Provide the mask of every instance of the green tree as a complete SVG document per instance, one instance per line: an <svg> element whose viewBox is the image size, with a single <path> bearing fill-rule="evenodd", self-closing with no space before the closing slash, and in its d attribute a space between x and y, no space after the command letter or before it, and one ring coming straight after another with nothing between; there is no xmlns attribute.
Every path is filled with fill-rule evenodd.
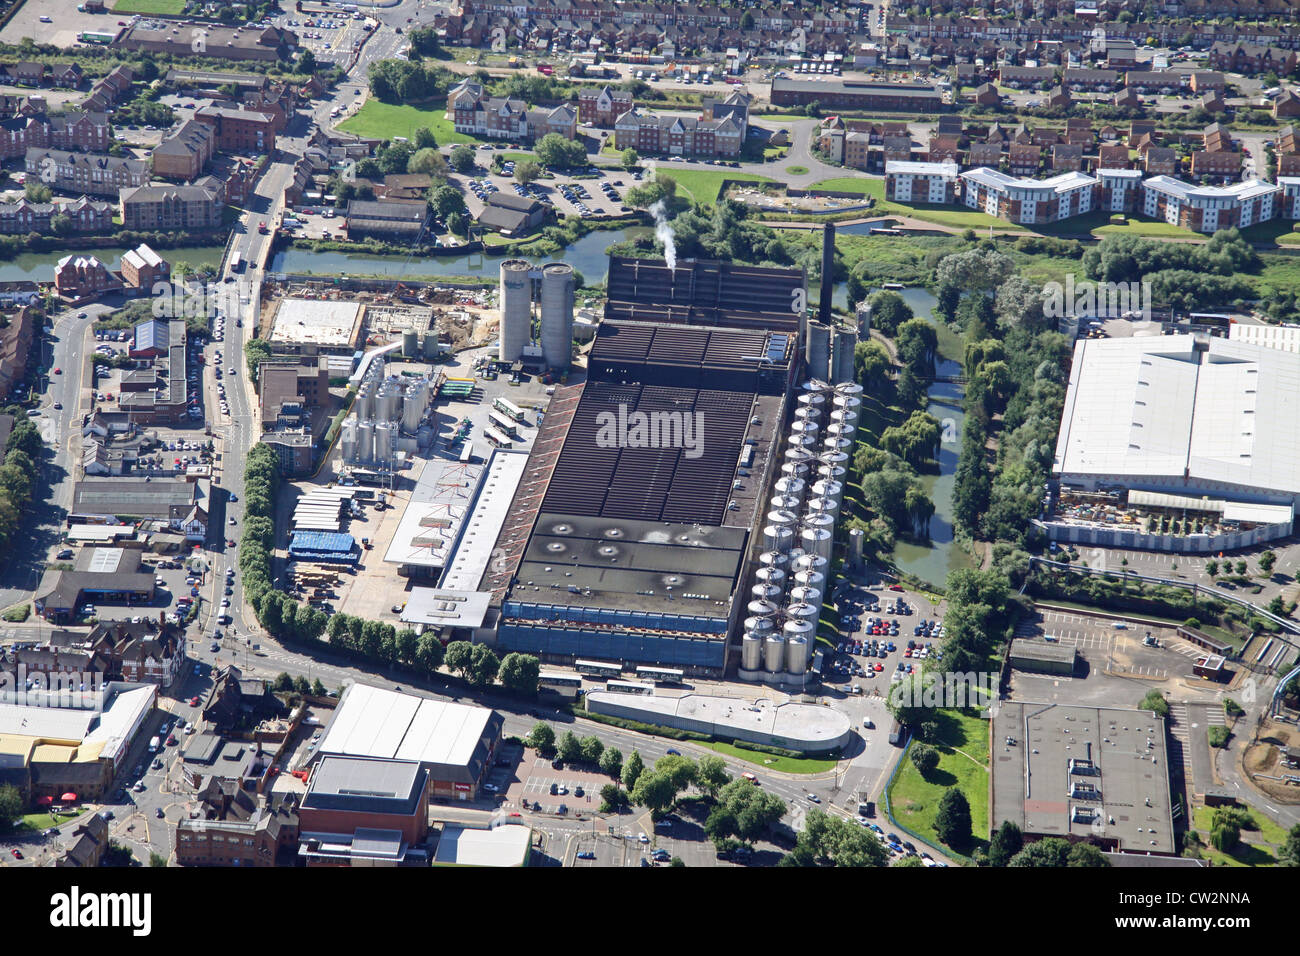
<svg viewBox="0 0 1300 956"><path fill-rule="evenodd" d="M327 694L327 689L319 677L312 682L311 693L312 695L318 697L325 697Z"/></svg>
<svg viewBox="0 0 1300 956"><path fill-rule="evenodd" d="M996 867L1006 867L1009 862L1024 846L1022 831L1012 821L1003 821L1002 825L993 835L990 841L987 857L988 865Z"/></svg>
<svg viewBox="0 0 1300 956"><path fill-rule="evenodd" d="M923 743L916 743L911 747L910 756L912 762L924 777L928 776L939 765L940 753L933 747Z"/></svg>
<svg viewBox="0 0 1300 956"><path fill-rule="evenodd" d="M1288 831L1287 836L1278 853L1278 861L1280 865L1292 868L1300 867L1300 824L1296 824Z"/></svg>
<svg viewBox="0 0 1300 956"><path fill-rule="evenodd" d="M1046 838L1027 844L1010 859L1007 865L1014 868L1029 867L1063 867L1067 865L1070 844L1061 838Z"/></svg>
<svg viewBox="0 0 1300 956"><path fill-rule="evenodd" d="M1273 550L1266 550L1258 557L1258 562L1261 573L1265 576L1270 576L1275 565L1277 556Z"/></svg>
<svg viewBox="0 0 1300 956"><path fill-rule="evenodd" d="M1211 560L1206 563L1205 568L1206 574L1213 580L1219 573L1220 568L1218 562L1215 560Z"/></svg>
<svg viewBox="0 0 1300 956"><path fill-rule="evenodd" d="M566 763L576 763L583 760L583 750L581 740L571 731L567 731L557 739L557 756Z"/></svg>
<svg viewBox="0 0 1300 956"><path fill-rule="evenodd" d="M585 737L581 738L581 749L583 761L590 764L598 765L601 757L604 751L604 745L602 741L594 735L590 735Z"/></svg>
<svg viewBox="0 0 1300 956"><path fill-rule="evenodd" d="M1075 868L1102 868L1109 867L1110 863L1098 847L1090 843L1075 843L1067 855L1067 866Z"/></svg>
<svg viewBox="0 0 1300 956"><path fill-rule="evenodd" d="M654 768L655 772L667 775L678 791L682 791L696 782L697 768L696 762L687 757L669 754L656 761Z"/></svg>
<svg viewBox="0 0 1300 956"><path fill-rule="evenodd" d="M530 159L524 159L517 162L514 168L514 177L517 182L525 185L536 181L542 174L542 166L537 162Z"/></svg>
<svg viewBox="0 0 1300 956"><path fill-rule="evenodd" d="M1144 696L1138 706L1139 710L1146 710L1151 711L1161 717L1167 717L1170 711L1168 702L1160 691L1153 689Z"/></svg>
<svg viewBox="0 0 1300 956"><path fill-rule="evenodd" d="M624 764L621 775L622 784L627 790L631 791L644 770L644 763L638 751L634 749Z"/></svg>
<svg viewBox="0 0 1300 956"><path fill-rule="evenodd" d="M316 74L318 67L314 53L309 49L305 49L300 54L297 65L297 72L306 75Z"/></svg>
<svg viewBox="0 0 1300 956"><path fill-rule="evenodd" d="M35 203L49 203L52 198L52 192L51 187L42 182L33 180L26 183L24 187L25 198L30 202Z"/></svg>
<svg viewBox="0 0 1300 956"><path fill-rule="evenodd" d="M680 791L669 774L656 769L641 774L631 792L630 797L632 802L649 810L654 819L660 819L671 809Z"/></svg>
<svg viewBox="0 0 1300 956"><path fill-rule="evenodd" d="M725 761L719 756L707 756L700 759L696 764L695 783L698 788L712 798L717 796L718 792L733 779L727 771Z"/></svg>
<svg viewBox="0 0 1300 956"><path fill-rule="evenodd" d="M427 672L431 673L437 671L442 665L445 652L443 646L433 632L426 632L417 639L415 662Z"/></svg>
<svg viewBox="0 0 1300 956"><path fill-rule="evenodd" d="M280 672L277 676L273 685L273 689L278 692L287 692L293 690L293 678L286 672Z"/></svg>
<svg viewBox="0 0 1300 956"><path fill-rule="evenodd" d="M935 831L940 840L949 846L959 849L967 847L972 840L972 827L970 805L965 795L958 788L948 788L941 799L935 821Z"/></svg>
<svg viewBox="0 0 1300 956"><path fill-rule="evenodd" d="M12 830L16 822L21 818L24 805L20 791L14 785L0 785L0 833L7 833Z"/></svg>
<svg viewBox="0 0 1300 956"><path fill-rule="evenodd" d="M150 867L161 868L165 868L167 865L167 858L159 853L151 851L150 855L149 864Z"/></svg>
<svg viewBox="0 0 1300 956"><path fill-rule="evenodd" d="M813 810L806 816L804 829L797 839L794 850L781 861L782 866L856 867L888 866L888 853L873 833L840 817L833 817L820 810Z"/></svg>
<svg viewBox="0 0 1300 956"><path fill-rule="evenodd" d="M889 337L893 337L901 325L914 317L913 311L900 294L892 291L879 291L868 300L871 308L871 326Z"/></svg>
<svg viewBox="0 0 1300 956"><path fill-rule="evenodd" d="M535 146L535 152L542 165L551 168L565 168L585 166L587 162L586 148L581 141L569 139L557 133L550 133L542 137Z"/></svg>
<svg viewBox="0 0 1300 956"><path fill-rule="evenodd" d="M626 148L621 153L621 162L624 169L630 171L636 169L640 162L640 157L637 151L632 148Z"/></svg>
<svg viewBox="0 0 1300 956"><path fill-rule="evenodd" d="M609 783L602 786L600 790L601 803L599 809L599 813L606 813L621 812L621 807L627 803L627 793L616 783Z"/></svg>
<svg viewBox="0 0 1300 956"><path fill-rule="evenodd" d="M458 144L452 148L449 157L449 164L457 173L468 174L475 168L476 162L475 150L463 144Z"/></svg>
<svg viewBox="0 0 1300 956"><path fill-rule="evenodd" d="M471 650L468 677L471 684L475 686L485 686L491 684L495 679L499 670L500 662L495 653L484 644L475 644Z"/></svg>
<svg viewBox="0 0 1300 956"><path fill-rule="evenodd" d="M539 751L544 755L548 755L553 751L556 741L555 731L549 723L539 722L534 725L529 734L525 739L525 744Z"/></svg>
<svg viewBox="0 0 1300 956"><path fill-rule="evenodd" d="M1225 820L1216 824L1211 832L1210 841L1214 848L1226 854L1230 854L1236 849L1240 842L1240 828L1236 823Z"/></svg>
<svg viewBox="0 0 1300 956"><path fill-rule="evenodd" d="M301 694L308 694L312 691L310 683L305 676L299 675L293 682L293 688L296 693Z"/></svg>
<svg viewBox="0 0 1300 956"><path fill-rule="evenodd" d="M620 749L608 746L599 757L599 767L602 772L616 779L620 777L623 767L623 756Z"/></svg>
<svg viewBox="0 0 1300 956"><path fill-rule="evenodd" d="M448 183L432 188L429 193L429 203L436 216L445 221L453 214L464 213L466 209L464 197L460 190Z"/></svg>
<svg viewBox="0 0 1300 956"><path fill-rule="evenodd" d="M512 652L501 661L499 676L501 683L507 688L519 694L532 697L537 695L540 670L540 661L535 655Z"/></svg>
<svg viewBox="0 0 1300 956"><path fill-rule="evenodd" d="M464 677L469 674L471 666L472 645L466 641L453 641L446 646L444 656L444 662L448 669Z"/></svg>

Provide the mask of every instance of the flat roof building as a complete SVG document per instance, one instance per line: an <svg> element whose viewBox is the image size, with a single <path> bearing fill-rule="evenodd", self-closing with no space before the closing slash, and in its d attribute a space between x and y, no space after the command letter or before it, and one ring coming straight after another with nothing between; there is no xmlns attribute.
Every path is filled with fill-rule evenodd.
<svg viewBox="0 0 1300 956"><path fill-rule="evenodd" d="M1018 825L1027 840L1051 837L1096 844L1104 850L1172 855L1177 853L1174 835L1165 721L1149 711L1040 703L1003 701L997 706L991 731L992 764L990 830L996 830L1004 820Z"/></svg>
<svg viewBox="0 0 1300 956"><path fill-rule="evenodd" d="M364 312L363 306L357 302L286 298L279 302L268 341L276 354L352 354L359 338Z"/></svg>
<svg viewBox="0 0 1300 956"><path fill-rule="evenodd" d="M1243 228L1273 219L1282 213L1284 187L1254 179L1219 187L1191 185L1166 175L1151 176L1143 182L1142 211L1146 216L1203 233L1212 233L1220 229L1232 227Z"/></svg>
<svg viewBox="0 0 1300 956"><path fill-rule="evenodd" d="M1009 656L1011 666L1019 670L1068 676L1074 672L1076 652L1074 647L1046 641L1019 639L1014 639L1011 645Z"/></svg>
<svg viewBox="0 0 1300 956"><path fill-rule="evenodd" d="M442 828L433 865L496 867L521 867L529 865L531 851L532 831L529 827L518 824L508 824L488 829L472 828L448 823Z"/></svg>
<svg viewBox="0 0 1300 956"><path fill-rule="evenodd" d="M364 684L352 684L344 691L312 759L313 763L327 756L368 757L400 761L414 761L430 775L430 796L447 800L469 800L475 797L492 764L501 737L503 718L491 709L427 699Z"/></svg>

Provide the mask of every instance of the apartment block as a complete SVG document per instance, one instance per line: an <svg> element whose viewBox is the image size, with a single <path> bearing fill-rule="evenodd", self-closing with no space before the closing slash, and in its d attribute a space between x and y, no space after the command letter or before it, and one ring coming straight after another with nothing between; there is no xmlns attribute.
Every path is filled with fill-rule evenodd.
<svg viewBox="0 0 1300 956"><path fill-rule="evenodd" d="M206 183L185 186L147 185L124 190L119 194L124 228L136 230L175 229L210 229L221 225L224 204L220 190Z"/></svg>
<svg viewBox="0 0 1300 956"><path fill-rule="evenodd" d="M965 205L1015 223L1045 223L1058 221L1093 211L1097 193L1098 179L1080 172L1069 172L1047 179L1039 180L1009 176L993 169L981 168L963 172L961 176Z"/></svg>
<svg viewBox="0 0 1300 956"><path fill-rule="evenodd" d="M1143 183L1143 215L1202 233L1212 233L1219 229L1233 227L1243 228L1275 218L1281 212L1283 187L1256 179L1220 187L1194 186L1168 176L1154 176Z"/></svg>
<svg viewBox="0 0 1300 956"><path fill-rule="evenodd" d="M958 174L957 164L952 161L940 162L890 162L886 164L886 199L902 202L934 204L947 204L955 202L955 190Z"/></svg>
<svg viewBox="0 0 1300 956"><path fill-rule="evenodd" d="M25 156L25 171L30 176L54 189L93 195L117 195L121 189L139 186L147 182L150 174L148 162L139 160L115 157L104 154L74 153L62 150L46 149L28 149Z"/></svg>

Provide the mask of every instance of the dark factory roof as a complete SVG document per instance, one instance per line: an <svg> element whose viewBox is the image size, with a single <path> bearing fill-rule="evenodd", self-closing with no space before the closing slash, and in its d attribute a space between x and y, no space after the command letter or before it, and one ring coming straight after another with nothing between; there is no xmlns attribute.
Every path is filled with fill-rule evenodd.
<svg viewBox="0 0 1300 956"><path fill-rule="evenodd" d="M577 409L540 510L567 514L714 524L722 524L740 452L754 405L753 393L589 382ZM602 429L614 425L629 432L643 416L659 412L679 413L661 421L690 422L695 434L681 434L682 441L664 441L663 427L658 428L651 441L660 447L627 447L635 442L604 440Z"/></svg>
<svg viewBox="0 0 1300 956"><path fill-rule="evenodd" d="M724 325L734 328L759 328L777 331L796 331L799 323L799 302L807 300L803 270L750 266L714 260L683 260L671 270L664 261L611 256L607 284L609 296L605 313L605 320L628 319L700 326Z"/></svg>

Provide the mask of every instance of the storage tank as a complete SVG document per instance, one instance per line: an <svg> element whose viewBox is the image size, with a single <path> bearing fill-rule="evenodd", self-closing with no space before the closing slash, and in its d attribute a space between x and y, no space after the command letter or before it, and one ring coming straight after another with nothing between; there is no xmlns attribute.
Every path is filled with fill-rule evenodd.
<svg viewBox="0 0 1300 956"><path fill-rule="evenodd" d="M801 501L807 489L807 484L802 478L784 477L777 480L774 487L778 494L796 501Z"/></svg>
<svg viewBox="0 0 1300 956"><path fill-rule="evenodd" d="M768 550L759 555L759 563L765 567L770 567L784 569L788 567L790 561L790 557L788 553L772 550Z"/></svg>
<svg viewBox="0 0 1300 956"><path fill-rule="evenodd" d="M817 439L814 434L796 433L792 433L787 438L787 447L806 451L811 455L817 447Z"/></svg>
<svg viewBox="0 0 1300 956"><path fill-rule="evenodd" d="M793 559L791 566L796 573L800 571L815 571L826 575L829 563L827 558L818 553L812 552L806 552Z"/></svg>
<svg viewBox="0 0 1300 956"><path fill-rule="evenodd" d="M824 479L820 479L812 484L812 494L819 497L826 497L834 499L838 502L842 500L844 486L842 482L837 480Z"/></svg>
<svg viewBox="0 0 1300 956"><path fill-rule="evenodd" d="M414 328L405 330L402 334L402 353L405 358L411 359L419 357L418 346L418 333Z"/></svg>
<svg viewBox="0 0 1300 956"><path fill-rule="evenodd" d="M824 594L825 578L824 573L818 570L809 568L797 571L794 575L795 586L808 588Z"/></svg>
<svg viewBox="0 0 1300 956"><path fill-rule="evenodd" d="M842 396L851 396L860 398L864 392L863 386L856 382L847 382L836 386L835 389L836 394Z"/></svg>
<svg viewBox="0 0 1300 956"><path fill-rule="evenodd" d="M797 512L800 508L803 500L796 496L781 494L776 494L771 497L769 504L774 511L790 511Z"/></svg>
<svg viewBox="0 0 1300 956"><path fill-rule="evenodd" d="M764 527L763 536L763 545L766 550L788 551L793 544L795 535L793 523L784 525L768 525Z"/></svg>
<svg viewBox="0 0 1300 956"><path fill-rule="evenodd" d="M858 421L858 411L849 409L841 409L837 408L831 412L830 419L832 423L856 425Z"/></svg>
<svg viewBox="0 0 1300 956"><path fill-rule="evenodd" d="M822 446L825 451L836 451L847 454L852 448L853 442L847 439L828 437L823 441Z"/></svg>
<svg viewBox="0 0 1300 956"><path fill-rule="evenodd" d="M862 529L858 528L852 528L848 533L850 555L850 559L855 567L859 567L862 565L864 556L864 543L865 535Z"/></svg>
<svg viewBox="0 0 1300 956"><path fill-rule="evenodd" d="M807 326L806 359L809 377L813 379L824 380L828 377L830 357L830 346L831 330L827 325L816 321L810 321Z"/></svg>
<svg viewBox="0 0 1300 956"><path fill-rule="evenodd" d="M843 481L846 475L846 470L844 466L839 464L820 464L817 469L816 474L819 479L825 479Z"/></svg>
<svg viewBox="0 0 1300 956"><path fill-rule="evenodd" d="M746 634L753 634L761 638L765 638L769 634L775 629L775 624L773 618L769 616L752 616L746 618L744 622L744 629Z"/></svg>
<svg viewBox="0 0 1300 956"><path fill-rule="evenodd" d="M424 333L423 340L423 357L427 360L432 360L438 357L442 351L439 344L439 336L435 330L429 329Z"/></svg>
<svg viewBox="0 0 1300 956"><path fill-rule="evenodd" d="M357 446L357 417L353 414L344 419L340 433L340 452L344 462L351 463L356 462Z"/></svg>
<svg viewBox="0 0 1300 956"><path fill-rule="evenodd" d="M818 529L825 529L828 531L833 531L835 519L832 515L824 511L810 511L805 514L802 523L803 530Z"/></svg>
<svg viewBox="0 0 1300 956"><path fill-rule="evenodd" d="M774 510L767 513L767 521L769 525L784 526L797 524L798 516L796 512L792 510Z"/></svg>
<svg viewBox="0 0 1300 956"><path fill-rule="evenodd" d="M861 399L854 395L836 394L833 400L833 408L848 410L859 411L861 406Z"/></svg>
<svg viewBox="0 0 1300 956"><path fill-rule="evenodd" d="M804 420L796 420L791 424L790 431L791 436L806 436L809 438L815 438L818 434L820 430L820 426L816 421Z"/></svg>
<svg viewBox="0 0 1300 956"><path fill-rule="evenodd" d="M823 380L814 378L804 382L802 386L803 391L809 393L826 393L831 390L831 386Z"/></svg>
<svg viewBox="0 0 1300 956"><path fill-rule="evenodd" d="M805 604L820 607L822 603L822 594L820 590L803 585L798 585L790 590L788 602L791 606Z"/></svg>
<svg viewBox="0 0 1300 956"><path fill-rule="evenodd" d="M763 653L764 637L747 633L742 637L741 658L741 671L753 672L761 670L763 661Z"/></svg>
<svg viewBox="0 0 1300 956"><path fill-rule="evenodd" d="M856 426L851 424L835 423L831 423L827 428L825 433L827 440L832 439L852 441L856 430Z"/></svg>
<svg viewBox="0 0 1300 956"><path fill-rule="evenodd" d="M521 259L507 259L500 264L500 302L501 316L498 357L502 362L514 362L521 358L524 346L530 341L532 310L532 295L531 264Z"/></svg>
<svg viewBox="0 0 1300 956"><path fill-rule="evenodd" d="M834 340L832 349L833 359L833 366L831 372L831 380L837 384L852 383L855 377L854 360L854 355L858 337L855 329L841 327L834 330Z"/></svg>
<svg viewBox="0 0 1300 956"><path fill-rule="evenodd" d="M828 497L817 497L809 500L806 506L805 513L808 517L815 514L824 514L830 516L832 520L832 524L839 511L839 502L832 498Z"/></svg>
<svg viewBox="0 0 1300 956"><path fill-rule="evenodd" d="M810 464L806 461L786 461L781 466L781 472L783 477L792 477L802 479L806 478L810 472Z"/></svg>
<svg viewBox="0 0 1300 956"><path fill-rule="evenodd" d="M574 271L571 265L562 262L548 264L542 268L540 339L545 363L548 369L568 370L572 356L574 316Z"/></svg>
<svg viewBox="0 0 1300 956"><path fill-rule="evenodd" d="M369 418L359 421L357 431L357 461L368 463L374 461L374 438L375 422Z"/></svg>
<svg viewBox="0 0 1300 956"><path fill-rule="evenodd" d="M777 605L767 601L751 601L747 606L747 615L759 617L775 615L778 611Z"/></svg>
<svg viewBox="0 0 1300 956"><path fill-rule="evenodd" d="M391 466L398 436L398 426L388 421L375 423L374 432L374 456L377 463L381 463L387 466Z"/></svg>
<svg viewBox="0 0 1300 956"><path fill-rule="evenodd" d="M820 407L805 404L797 407L794 414L794 420L799 421L820 421L822 413Z"/></svg>
<svg viewBox="0 0 1300 956"><path fill-rule="evenodd" d="M800 536L800 542L805 549L816 553L829 560L832 551L833 537L831 531L821 527L810 527L803 530Z"/></svg>
<svg viewBox="0 0 1300 956"><path fill-rule="evenodd" d="M783 670L785 643L780 633L775 633L766 639L765 643L764 664L764 670L770 674L778 674Z"/></svg>
<svg viewBox="0 0 1300 956"><path fill-rule="evenodd" d="M418 430L427 406L427 394L425 389L419 386L410 386L403 399L402 424L402 431L408 434L415 434Z"/></svg>
<svg viewBox="0 0 1300 956"><path fill-rule="evenodd" d="M754 585L751 589L751 599L757 601L767 601L775 603L781 599L782 595L782 588L772 584L760 582Z"/></svg>
<svg viewBox="0 0 1300 956"><path fill-rule="evenodd" d="M786 582L786 574L783 569L775 567L760 567L755 573L755 580L761 583L783 588Z"/></svg>
<svg viewBox="0 0 1300 956"><path fill-rule="evenodd" d="M785 668L787 673L794 675L802 675L806 669L808 661L808 649L810 638L802 635L787 635L786 644L786 655Z"/></svg>
<svg viewBox="0 0 1300 956"><path fill-rule="evenodd" d="M806 391L798 396L797 401L798 408L810 408L816 411L820 414L825 405L826 400L823 394L816 392L810 392Z"/></svg>
<svg viewBox="0 0 1300 956"><path fill-rule="evenodd" d="M791 620L808 622L815 627L820 615L820 608L815 605L804 603L796 603L786 606L785 611L787 622Z"/></svg>

